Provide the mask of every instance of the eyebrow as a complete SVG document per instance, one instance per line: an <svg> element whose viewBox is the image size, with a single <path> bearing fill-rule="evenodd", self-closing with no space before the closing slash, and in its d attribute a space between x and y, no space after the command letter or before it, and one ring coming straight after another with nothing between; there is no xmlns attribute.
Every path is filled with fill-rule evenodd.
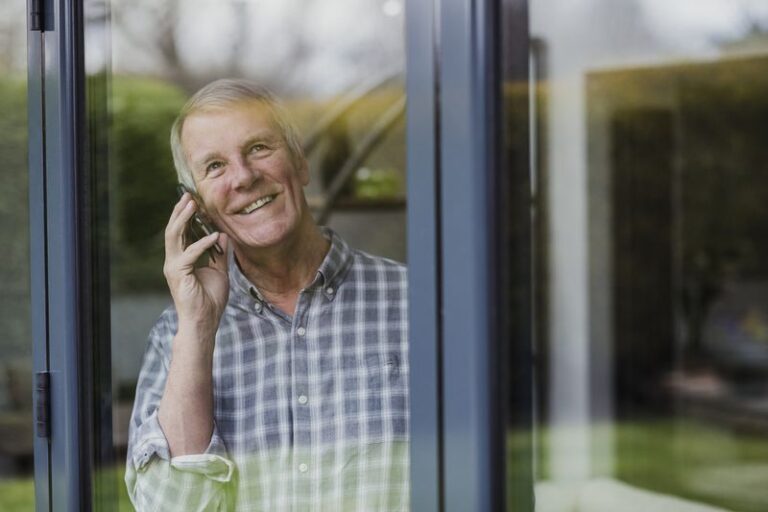
<svg viewBox="0 0 768 512"><path fill-rule="evenodd" d="M254 143L263 141L272 143L280 138L274 136L269 132L261 132L249 137L243 145L243 148L246 148Z"/></svg>

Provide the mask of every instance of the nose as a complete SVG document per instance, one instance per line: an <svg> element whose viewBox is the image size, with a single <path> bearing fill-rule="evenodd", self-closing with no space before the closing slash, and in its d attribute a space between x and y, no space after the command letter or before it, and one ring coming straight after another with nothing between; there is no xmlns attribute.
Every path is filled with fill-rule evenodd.
<svg viewBox="0 0 768 512"><path fill-rule="evenodd" d="M248 189L261 177L261 173L255 165L242 157L238 157L232 161L230 173L233 188L238 189Z"/></svg>

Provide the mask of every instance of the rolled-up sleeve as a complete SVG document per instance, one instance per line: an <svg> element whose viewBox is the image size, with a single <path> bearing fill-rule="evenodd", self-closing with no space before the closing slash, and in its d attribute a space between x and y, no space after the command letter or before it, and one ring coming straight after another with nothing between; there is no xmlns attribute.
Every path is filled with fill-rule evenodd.
<svg viewBox="0 0 768 512"><path fill-rule="evenodd" d="M171 457L168 443L158 420L158 407L166 382L170 357L170 345L175 329L174 313L170 310L165 312L150 334L139 377L130 425L125 479L129 496L136 510L141 512L166 510L215 511L228 509L229 488L235 466L227 455L226 448L215 423L211 440L206 450L200 454Z"/></svg>

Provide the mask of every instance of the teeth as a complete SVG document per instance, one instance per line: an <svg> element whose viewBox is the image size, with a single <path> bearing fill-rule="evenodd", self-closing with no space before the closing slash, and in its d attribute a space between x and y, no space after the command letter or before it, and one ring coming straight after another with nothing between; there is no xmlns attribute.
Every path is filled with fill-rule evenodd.
<svg viewBox="0 0 768 512"><path fill-rule="evenodd" d="M275 197L275 195L270 195L261 198L244 208L243 213L248 214L254 211L271 202Z"/></svg>

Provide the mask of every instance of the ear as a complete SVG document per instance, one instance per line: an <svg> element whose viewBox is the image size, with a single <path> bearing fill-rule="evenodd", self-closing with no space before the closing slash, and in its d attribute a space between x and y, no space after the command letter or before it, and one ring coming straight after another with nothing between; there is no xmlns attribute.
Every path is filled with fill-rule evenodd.
<svg viewBox="0 0 768 512"><path fill-rule="evenodd" d="M198 188L196 186L197 190L191 193L195 202L196 202L198 209L198 213L205 217L206 220L210 220L205 203L201 195Z"/></svg>

